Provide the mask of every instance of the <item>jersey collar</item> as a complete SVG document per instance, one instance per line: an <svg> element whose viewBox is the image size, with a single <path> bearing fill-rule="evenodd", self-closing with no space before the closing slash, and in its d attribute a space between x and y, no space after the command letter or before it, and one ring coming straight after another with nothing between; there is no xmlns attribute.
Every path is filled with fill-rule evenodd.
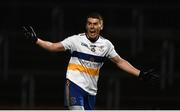
<svg viewBox="0 0 180 111"><path fill-rule="evenodd" d="M95 39L91 39L87 34L86 32L85 34L87 39L93 43L94 43L99 39L100 35Z"/></svg>

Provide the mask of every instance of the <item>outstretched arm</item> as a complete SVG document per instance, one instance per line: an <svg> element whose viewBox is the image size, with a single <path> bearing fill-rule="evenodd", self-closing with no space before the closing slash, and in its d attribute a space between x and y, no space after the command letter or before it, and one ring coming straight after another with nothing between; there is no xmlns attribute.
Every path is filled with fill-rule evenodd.
<svg viewBox="0 0 180 111"><path fill-rule="evenodd" d="M111 57L111 61L113 61L118 67L119 68L129 73L130 74L134 75L135 76L139 76L140 72L141 71L130 64L130 63L122 58L118 55L116 56L112 58Z"/></svg>
<svg viewBox="0 0 180 111"><path fill-rule="evenodd" d="M50 51L54 52L65 51L65 49L61 42L56 43L48 42L50 41L45 41L41 39L37 38L39 39L37 40L36 44L45 49L49 51Z"/></svg>
<svg viewBox="0 0 180 111"><path fill-rule="evenodd" d="M139 80L142 80L149 83L153 85L159 85L160 83L160 75L157 73L152 69L144 70L145 69L141 70L140 70L131 65L130 63L122 58L118 55L119 56L116 56L110 59L115 63L116 63L117 66L121 69L129 73L130 74L137 76Z"/></svg>
<svg viewBox="0 0 180 111"><path fill-rule="evenodd" d="M54 43L40 39L41 38L38 38L33 28L30 26L27 27L23 26L22 29L23 27L24 34L28 40L32 41L31 42L36 44L45 49L49 51L56 52L61 51L65 51L65 49L61 42L55 43Z"/></svg>

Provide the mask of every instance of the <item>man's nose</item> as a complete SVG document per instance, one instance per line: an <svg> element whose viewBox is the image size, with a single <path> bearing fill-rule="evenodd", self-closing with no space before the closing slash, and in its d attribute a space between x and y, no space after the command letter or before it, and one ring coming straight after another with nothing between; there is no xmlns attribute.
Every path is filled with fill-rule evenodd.
<svg viewBox="0 0 180 111"><path fill-rule="evenodd" d="M91 23L90 28L94 28L94 25L92 24Z"/></svg>

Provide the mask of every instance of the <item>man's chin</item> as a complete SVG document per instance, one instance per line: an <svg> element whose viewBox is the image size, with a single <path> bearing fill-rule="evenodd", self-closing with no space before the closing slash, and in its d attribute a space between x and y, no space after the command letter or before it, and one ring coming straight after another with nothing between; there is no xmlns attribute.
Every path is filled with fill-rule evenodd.
<svg viewBox="0 0 180 111"><path fill-rule="evenodd" d="M97 36L97 34L90 34L89 36L92 38L96 38Z"/></svg>

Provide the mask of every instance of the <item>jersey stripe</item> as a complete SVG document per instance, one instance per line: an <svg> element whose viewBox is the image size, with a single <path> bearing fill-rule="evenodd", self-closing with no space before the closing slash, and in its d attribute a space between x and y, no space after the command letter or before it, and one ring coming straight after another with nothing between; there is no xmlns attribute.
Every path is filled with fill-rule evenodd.
<svg viewBox="0 0 180 111"><path fill-rule="evenodd" d="M88 68L78 64L74 64L70 63L68 66L67 70L70 70L83 72L87 74L95 76L99 75L99 69L96 69Z"/></svg>
<svg viewBox="0 0 180 111"><path fill-rule="evenodd" d="M74 57L78 57L78 58L90 61L95 62L104 62L105 58L106 57L97 56L84 53L80 52L74 51L71 56Z"/></svg>

